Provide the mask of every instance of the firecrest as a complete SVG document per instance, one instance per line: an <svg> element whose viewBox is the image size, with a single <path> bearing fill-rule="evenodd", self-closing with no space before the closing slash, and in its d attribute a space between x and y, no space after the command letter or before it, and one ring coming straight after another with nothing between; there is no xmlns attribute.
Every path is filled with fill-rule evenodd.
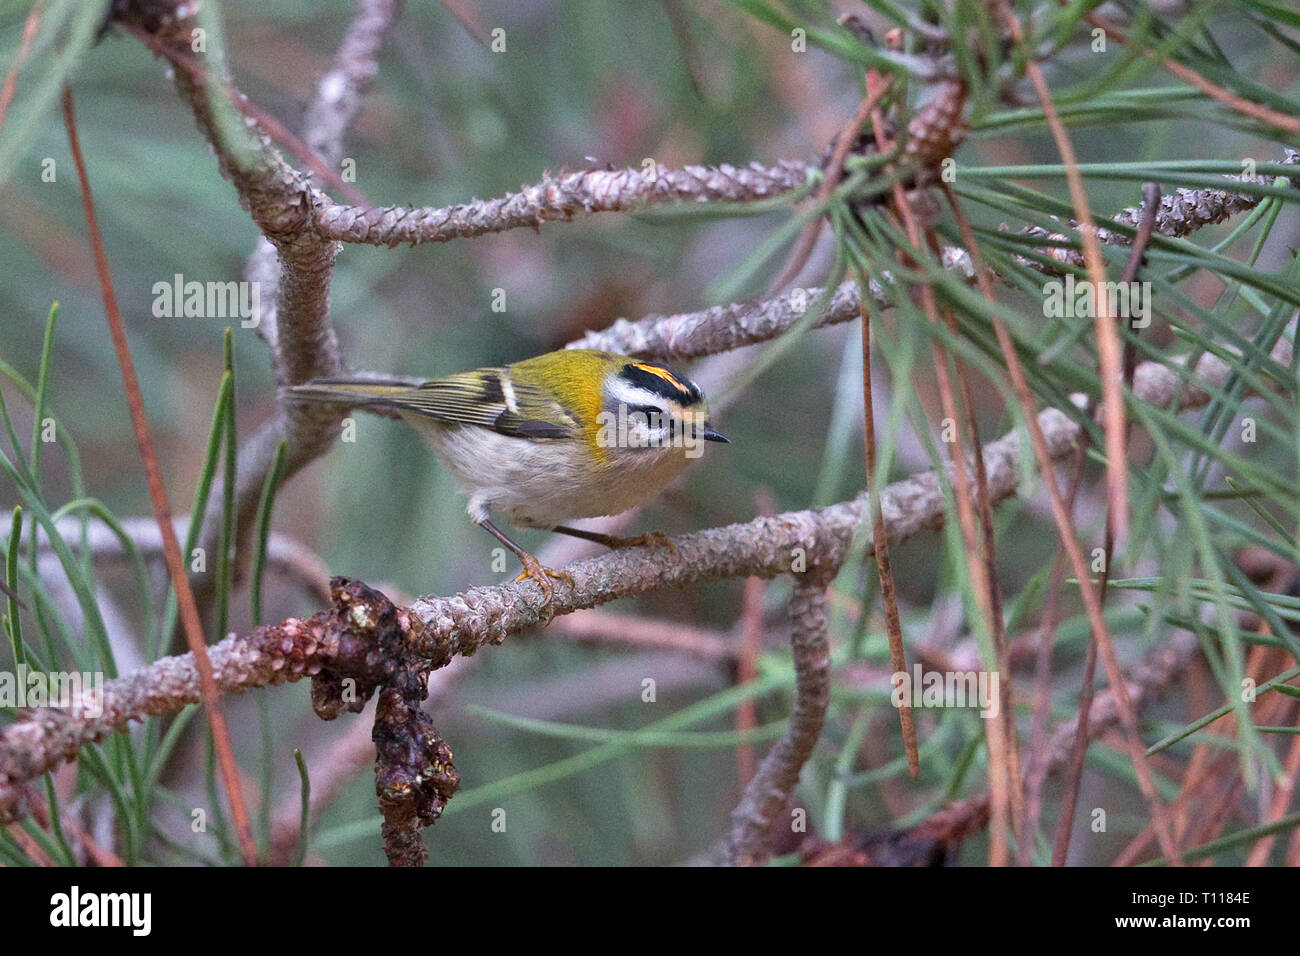
<svg viewBox="0 0 1300 956"><path fill-rule="evenodd" d="M482 368L427 381L419 385L368 378L321 379L287 389L290 398L298 401L337 404L396 414L420 431L450 470L468 501L468 515L518 556L524 569L519 578L532 577L542 585L549 608L554 578L572 580L568 574L547 568L502 532L490 519L497 512L517 526L550 529L616 547L651 542L656 536L622 539L560 525L565 520L616 514L654 498L693 458L701 457L704 442L728 442L727 438L712 428L703 393L695 383L666 365L597 350L559 350L502 367Z"/></svg>

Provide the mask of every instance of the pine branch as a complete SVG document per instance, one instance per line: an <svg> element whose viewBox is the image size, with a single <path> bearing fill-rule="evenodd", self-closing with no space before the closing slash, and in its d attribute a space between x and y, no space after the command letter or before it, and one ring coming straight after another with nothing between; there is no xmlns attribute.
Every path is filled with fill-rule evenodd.
<svg viewBox="0 0 1300 956"><path fill-rule="evenodd" d="M1170 238L1183 238L1206 226L1221 223L1234 216L1255 208L1263 199L1260 195L1207 187L1195 189L1178 188L1162 197L1153 225L1153 233ZM1047 246L1038 251L1059 262L1083 268L1083 255L1075 249L1061 246ZM1143 211L1141 206L1127 207L1113 217L1113 221L1136 230L1142 221ZM1029 226L1020 231L1024 235L1060 242L1072 242L1072 237L1037 226ZM1127 246L1131 244L1130 236L1099 226L1096 230L1098 240L1108 245ZM1300 165L1300 152L1287 148L1280 165ZM1050 271L1039 262L1017 257L1022 264L1044 271ZM1254 181L1266 187L1277 182L1276 177L1260 176ZM1070 219L1069 228L1077 231L1079 224ZM1244 181L1242 176L1229 176L1226 180Z"/></svg>
<svg viewBox="0 0 1300 956"><path fill-rule="evenodd" d="M826 589L829 581L824 575L808 575L798 581L790 603L791 645L796 674L795 703L786 732L767 754L732 814L732 829L723 857L729 865L750 865L763 862L771 855L769 836L788 805L802 768L812 754L820 735L830 698L831 666L827 624Z"/></svg>
<svg viewBox="0 0 1300 956"><path fill-rule="evenodd" d="M754 163L741 167L725 165L713 167L594 169L543 176L541 182L492 200L470 202L442 208L379 207L369 208L328 204L318 210L314 221L319 236L344 242L391 246L470 238L520 227L540 228L545 222L570 221L600 212L633 212L657 205L680 203L739 203L770 198L803 189L817 173L815 168L804 162L782 161L769 167Z"/></svg>

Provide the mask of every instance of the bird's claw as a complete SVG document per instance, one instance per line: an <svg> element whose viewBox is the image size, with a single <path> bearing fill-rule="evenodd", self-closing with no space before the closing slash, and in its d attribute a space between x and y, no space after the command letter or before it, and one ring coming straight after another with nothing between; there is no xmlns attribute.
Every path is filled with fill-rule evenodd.
<svg viewBox="0 0 1300 956"><path fill-rule="evenodd" d="M542 615L548 622L553 616L554 585L552 579L566 581L571 587L575 583L572 574L566 571L558 571L544 566L535 558L530 555L521 556L523 570L514 581L518 582L528 579L534 579L543 590L544 596Z"/></svg>
<svg viewBox="0 0 1300 956"><path fill-rule="evenodd" d="M608 545L612 548L622 548L642 546L649 548L653 551L666 550L674 555L677 551L676 546L668 536L659 532L650 532L632 537L610 537Z"/></svg>

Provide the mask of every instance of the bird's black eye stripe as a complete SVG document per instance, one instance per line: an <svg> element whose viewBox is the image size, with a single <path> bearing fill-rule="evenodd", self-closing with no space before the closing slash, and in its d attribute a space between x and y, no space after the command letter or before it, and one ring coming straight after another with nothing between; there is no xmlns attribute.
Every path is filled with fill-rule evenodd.
<svg viewBox="0 0 1300 956"><path fill-rule="evenodd" d="M684 406L694 405L702 399L701 391L693 382L666 366L648 363L628 363L620 371L620 376L633 385L677 402Z"/></svg>
<svg viewBox="0 0 1300 956"><path fill-rule="evenodd" d="M643 405L642 404L625 406L628 414L640 413L646 415L648 421L653 422L655 416L663 416L667 414L663 409L653 405Z"/></svg>

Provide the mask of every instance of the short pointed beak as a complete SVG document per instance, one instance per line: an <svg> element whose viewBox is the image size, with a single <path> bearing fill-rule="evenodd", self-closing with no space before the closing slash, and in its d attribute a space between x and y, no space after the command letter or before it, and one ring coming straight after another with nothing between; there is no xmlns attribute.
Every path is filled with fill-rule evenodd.
<svg viewBox="0 0 1300 956"><path fill-rule="evenodd" d="M730 440L723 434L715 430L710 426L706 424L703 434L704 440L726 443L730 443Z"/></svg>

